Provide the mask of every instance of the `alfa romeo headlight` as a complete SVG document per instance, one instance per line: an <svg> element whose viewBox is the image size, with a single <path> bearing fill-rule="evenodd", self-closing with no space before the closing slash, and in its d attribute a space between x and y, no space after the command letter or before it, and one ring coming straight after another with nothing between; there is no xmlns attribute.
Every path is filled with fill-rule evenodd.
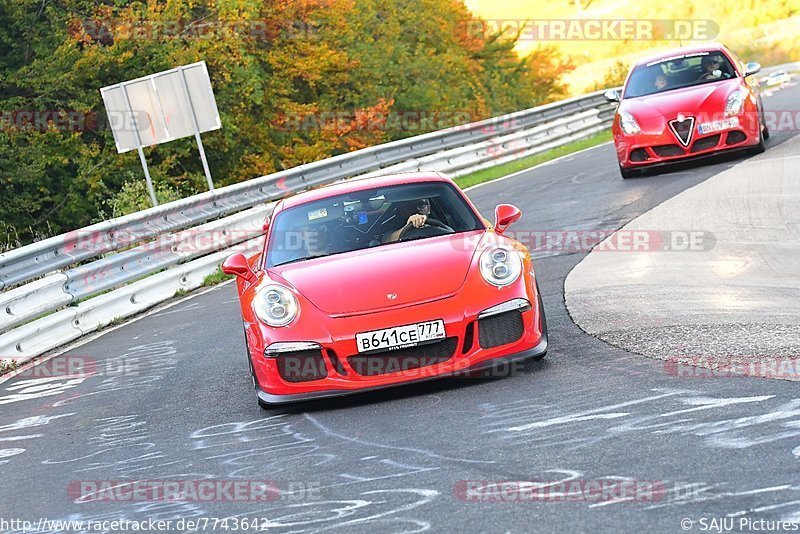
<svg viewBox="0 0 800 534"><path fill-rule="evenodd" d="M737 90L728 97L725 108L725 116L731 116L736 115L740 113L743 107L744 101L746 96L744 92L740 90Z"/></svg>
<svg viewBox="0 0 800 534"><path fill-rule="evenodd" d="M625 134L634 135L640 133L641 129L634 117L630 113L623 111L619 112L620 118L620 125Z"/></svg>
<svg viewBox="0 0 800 534"><path fill-rule="evenodd" d="M294 320L299 310L299 306L296 297L286 288L279 285L268 285L258 290L253 301L253 308L258 318L268 325L275 327L285 326Z"/></svg>
<svg viewBox="0 0 800 534"><path fill-rule="evenodd" d="M490 248L482 253L480 261L480 268L483 278L489 283L498 287L504 287L516 281L520 275L523 265L522 260L517 252L504 248Z"/></svg>

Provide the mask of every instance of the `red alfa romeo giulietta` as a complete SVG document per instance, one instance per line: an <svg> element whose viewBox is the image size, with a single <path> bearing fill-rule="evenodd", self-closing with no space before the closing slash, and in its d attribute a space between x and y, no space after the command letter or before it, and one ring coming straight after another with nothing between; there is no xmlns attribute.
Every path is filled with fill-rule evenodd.
<svg viewBox="0 0 800 534"><path fill-rule="evenodd" d="M354 179L280 200L267 223L264 250L250 259L238 253L224 261L223 271L236 275L250 370L260 406L333 396L487 369L529 358L543 358L548 344L545 316L529 252L521 243L504 234L509 226L521 217L520 209L504 203L496 207L494 225L482 217L453 181L437 173L413 173L366 179Z"/></svg>
<svg viewBox="0 0 800 534"><path fill-rule="evenodd" d="M762 101L757 82L753 76L762 69L757 62L743 64L730 50L719 44L707 44L670 50L641 60L635 64L628 75L622 91L608 90L605 95L608 100L620 102L611 128L622 178L630 178L643 169L651 168L681 160L710 156L724 151L745 149L756 153L764 151L769 132L765 124Z"/></svg>

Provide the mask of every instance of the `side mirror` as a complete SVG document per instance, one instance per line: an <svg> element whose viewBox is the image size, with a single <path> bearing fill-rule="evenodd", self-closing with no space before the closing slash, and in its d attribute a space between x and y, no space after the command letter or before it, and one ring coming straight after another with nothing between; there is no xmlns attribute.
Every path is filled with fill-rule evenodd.
<svg viewBox="0 0 800 534"><path fill-rule="evenodd" d="M262 232L266 233L268 230L270 225L271 219L268 215L262 226Z"/></svg>
<svg viewBox="0 0 800 534"><path fill-rule="evenodd" d="M605 91L603 95L605 99L609 102L620 102L621 98L619 90L615 89L610 89Z"/></svg>
<svg viewBox="0 0 800 534"><path fill-rule="evenodd" d="M494 228L495 232L501 235L505 232L510 225L520 219L522 212L515 206L508 204L499 204L495 210L495 223Z"/></svg>
<svg viewBox="0 0 800 534"><path fill-rule="evenodd" d="M756 74L761 71L761 67L760 63L756 62L748 62L745 67L745 77L750 76Z"/></svg>
<svg viewBox="0 0 800 534"><path fill-rule="evenodd" d="M255 279L255 274L250 267L244 254L240 253L236 253L227 258L222 265L222 271L225 273L241 277L248 281Z"/></svg>

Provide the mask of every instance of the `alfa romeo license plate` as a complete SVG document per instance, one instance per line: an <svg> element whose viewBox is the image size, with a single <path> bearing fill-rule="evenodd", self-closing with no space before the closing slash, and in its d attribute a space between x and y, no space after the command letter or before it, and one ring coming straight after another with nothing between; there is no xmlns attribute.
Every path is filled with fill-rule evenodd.
<svg viewBox="0 0 800 534"><path fill-rule="evenodd" d="M355 334L358 347L360 353L384 350L389 350L413 346L445 337L444 320L436 320Z"/></svg>
<svg viewBox="0 0 800 534"><path fill-rule="evenodd" d="M739 126L739 120L735 117L731 118L707 123L703 123L698 125L698 131L700 134L704 134L716 131L720 131L728 129L735 128Z"/></svg>

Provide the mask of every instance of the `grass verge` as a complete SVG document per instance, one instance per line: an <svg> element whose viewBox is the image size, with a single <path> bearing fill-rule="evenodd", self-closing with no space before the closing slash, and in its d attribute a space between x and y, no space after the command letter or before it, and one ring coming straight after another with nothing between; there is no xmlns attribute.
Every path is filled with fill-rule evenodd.
<svg viewBox="0 0 800 534"><path fill-rule="evenodd" d="M546 162L557 158L566 155L610 141L612 138L610 129L593 135L585 139L566 144L543 152L493 167L481 170L459 177L455 181L462 189L499 178Z"/></svg>
<svg viewBox="0 0 800 534"><path fill-rule="evenodd" d="M0 375L2 375L14 371L18 366L16 360L0 360Z"/></svg>
<svg viewBox="0 0 800 534"><path fill-rule="evenodd" d="M233 278L233 275L229 275L222 272L220 267L215 272L205 277L202 284L202 287L209 287L223 282L232 278Z"/></svg>

